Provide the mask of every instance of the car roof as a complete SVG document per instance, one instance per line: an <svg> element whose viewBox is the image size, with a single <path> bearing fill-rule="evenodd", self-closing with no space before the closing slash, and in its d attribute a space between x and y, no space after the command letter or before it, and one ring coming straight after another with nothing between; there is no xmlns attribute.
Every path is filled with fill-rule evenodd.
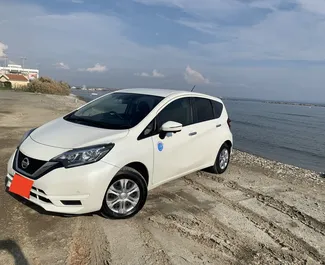
<svg viewBox="0 0 325 265"><path fill-rule="evenodd" d="M168 89L149 88L132 88L128 89L124 89L117 91L120 92L133 93L150 95L163 97L167 97L173 94L178 94L185 91L183 91Z"/></svg>
<svg viewBox="0 0 325 265"><path fill-rule="evenodd" d="M116 91L117 92L133 93L149 95L156 96L164 97L165 98L172 95L175 96L188 95L192 95L203 96L212 98L220 100L219 98L204 94L200 93L193 92L189 91L181 90L165 89L153 88L131 88L127 89L124 89Z"/></svg>

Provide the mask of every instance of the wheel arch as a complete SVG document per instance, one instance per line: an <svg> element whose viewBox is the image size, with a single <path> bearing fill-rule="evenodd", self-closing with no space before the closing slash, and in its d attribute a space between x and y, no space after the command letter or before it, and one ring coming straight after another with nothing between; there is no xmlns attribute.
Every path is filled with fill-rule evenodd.
<svg viewBox="0 0 325 265"><path fill-rule="evenodd" d="M233 146L231 141L230 140L226 140L223 144L223 145L227 145L231 150Z"/></svg>
<svg viewBox="0 0 325 265"><path fill-rule="evenodd" d="M149 172L146 166L144 166L146 165L140 162L136 161L134 162L132 162L125 165L124 167L128 167L132 168L137 171L142 175L146 182L146 183L148 187L149 181Z"/></svg>

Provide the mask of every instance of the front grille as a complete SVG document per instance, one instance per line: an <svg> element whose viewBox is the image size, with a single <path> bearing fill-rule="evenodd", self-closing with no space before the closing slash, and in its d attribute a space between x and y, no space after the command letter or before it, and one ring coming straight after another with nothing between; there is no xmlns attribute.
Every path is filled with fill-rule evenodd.
<svg viewBox="0 0 325 265"><path fill-rule="evenodd" d="M46 163L48 161L44 161L31 158L25 155L20 151L18 149L17 153L18 152L16 159L17 159L17 163L16 165L19 170L29 174L30 175L32 175ZM24 159L28 159L29 163L27 167L25 168L24 169L22 165Z"/></svg>
<svg viewBox="0 0 325 265"><path fill-rule="evenodd" d="M54 170L63 166L62 164L58 162L46 161L36 159L29 157L24 154L19 150L17 150L14 160L13 167L16 172L22 174L22 175L35 180ZM26 166L26 159L28 159L28 166L22 167L24 162Z"/></svg>

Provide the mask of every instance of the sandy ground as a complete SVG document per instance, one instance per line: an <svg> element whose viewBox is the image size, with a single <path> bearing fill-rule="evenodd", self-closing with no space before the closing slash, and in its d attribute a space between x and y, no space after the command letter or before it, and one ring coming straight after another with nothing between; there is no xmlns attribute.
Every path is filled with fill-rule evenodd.
<svg viewBox="0 0 325 265"><path fill-rule="evenodd" d="M170 264L180 265L189 264L325 264L325 183L317 174L312 172L255 157L235 150L229 170L224 175L216 175L200 172L187 176L160 187L152 191L144 208L138 215L131 219L120 221L107 220L94 213L88 216L64 217L44 214L28 203L23 203L4 192L4 188L0 189L0 264L36 265L41 264L101 264L105 265ZM72 97L60 97L0 91L0 173L2 177L0 183L3 187L7 161L22 135L26 130L64 114L82 103Z"/></svg>

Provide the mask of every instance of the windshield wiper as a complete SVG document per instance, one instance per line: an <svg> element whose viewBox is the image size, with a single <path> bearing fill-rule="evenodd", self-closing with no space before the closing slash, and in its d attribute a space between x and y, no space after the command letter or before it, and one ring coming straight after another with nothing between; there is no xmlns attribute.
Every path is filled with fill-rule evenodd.
<svg viewBox="0 0 325 265"><path fill-rule="evenodd" d="M67 117L66 121L72 121L72 122L74 121L82 123L86 125L89 125L101 128L110 129L105 124L100 122L86 119L74 116Z"/></svg>
<svg viewBox="0 0 325 265"><path fill-rule="evenodd" d="M119 125L107 124L102 122L86 119L72 115L67 117L66 116L65 120L73 122L77 122L81 124L97 127L106 129L110 129L114 130L115 129L119 130L128 129L131 127L127 125Z"/></svg>

